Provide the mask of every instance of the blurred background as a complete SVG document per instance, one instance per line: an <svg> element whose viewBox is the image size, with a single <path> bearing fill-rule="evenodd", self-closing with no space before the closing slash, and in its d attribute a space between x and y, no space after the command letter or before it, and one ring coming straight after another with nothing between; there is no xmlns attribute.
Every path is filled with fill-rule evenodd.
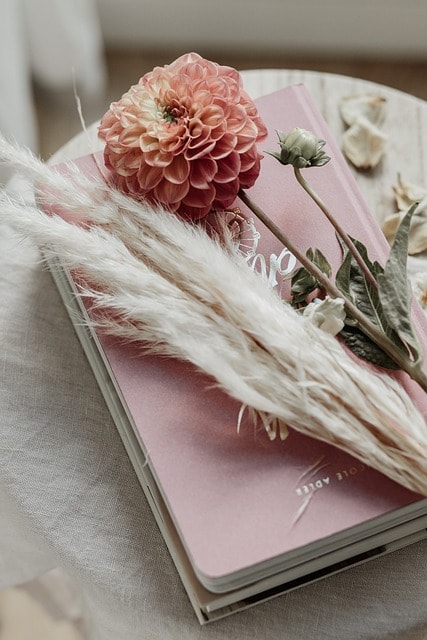
<svg viewBox="0 0 427 640"><path fill-rule="evenodd" d="M81 128L73 92L74 81L87 123L99 119L113 99L117 99L152 66L166 64L182 53L195 50L204 56L239 69L270 67L313 69L356 76L375 81L427 98L427 41L425 34L427 7L425 0L331 0L214 0L69 0L0 0L1 55L0 60L0 130L32 148L46 158Z"/></svg>
<svg viewBox="0 0 427 640"><path fill-rule="evenodd" d="M80 98L85 121L89 124L102 116L111 101L117 99L146 72L155 66L168 63L184 52L196 51L205 57L240 69L259 68L299 68L343 74L375 81L427 99L427 4L424 0L230 0L0 0L0 131L32 149L46 159L81 129L74 89ZM0 640L74 640L79 637L79 608L63 576L55 574L27 585L25 590L11 589L0 593ZM61 627L39 607L40 602L51 606L56 597L58 611L68 610L68 618L75 620L73 626ZM5 168L0 168L0 183L8 178Z"/></svg>

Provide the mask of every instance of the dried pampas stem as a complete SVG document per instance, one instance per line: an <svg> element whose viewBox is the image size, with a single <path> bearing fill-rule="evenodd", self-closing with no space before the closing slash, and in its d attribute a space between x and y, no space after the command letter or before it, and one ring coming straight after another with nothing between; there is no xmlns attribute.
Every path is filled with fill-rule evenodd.
<svg viewBox="0 0 427 640"><path fill-rule="evenodd" d="M85 226L74 225L29 204L13 201L2 193L0 219L9 223L19 232L45 247L49 255L59 257L64 266L78 270L87 284L81 292L100 308L110 312L101 316L99 328L129 340L141 343L154 352L187 360L216 379L225 391L244 405L283 422L305 434L337 446L410 489L427 496L427 430L424 420L405 391L393 380L362 367L347 355L335 339L317 328L282 301L261 277L251 271L237 253L226 250L197 226L186 224L169 213L135 201L108 187L103 180L88 178L74 169L70 175L61 175L36 160L29 154L0 141L0 156L43 186L43 203L50 208L59 207L68 219L85 220Z"/></svg>

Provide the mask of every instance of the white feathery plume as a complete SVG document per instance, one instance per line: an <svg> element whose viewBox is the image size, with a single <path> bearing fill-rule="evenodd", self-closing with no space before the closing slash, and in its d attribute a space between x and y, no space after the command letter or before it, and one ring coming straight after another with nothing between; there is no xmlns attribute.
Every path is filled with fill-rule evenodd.
<svg viewBox="0 0 427 640"><path fill-rule="evenodd" d="M89 226L76 226L30 205L1 196L0 219L8 222L20 233L31 238L70 269L77 269L88 285L81 291L97 306L108 311L99 322L100 328L127 339L143 343L154 352L187 360L213 377L224 390L243 404L265 414L270 414L301 432L339 447L408 488L427 496L427 431L425 421L401 386L388 377L361 366L344 351L336 339L317 328L287 304L235 253L227 251L197 226L186 224L170 213L133 200L109 187L102 179L88 178L74 169L71 177L58 174L26 152L0 142L0 156L47 188L44 192L45 204L59 207L68 214L82 214Z"/></svg>

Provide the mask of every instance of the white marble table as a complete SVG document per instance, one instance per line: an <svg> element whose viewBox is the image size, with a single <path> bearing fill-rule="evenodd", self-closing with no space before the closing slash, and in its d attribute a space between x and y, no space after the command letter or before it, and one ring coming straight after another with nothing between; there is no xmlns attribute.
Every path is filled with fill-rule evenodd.
<svg viewBox="0 0 427 640"><path fill-rule="evenodd" d="M82 594L88 622L87 636L92 640L162 640L175 639L256 640L323 640L347 638L354 640L425 640L427 633L427 542L422 542L275 599L202 629L198 624L77 339L48 272L40 264L37 249L13 236L5 226L0 232L0 398L0 588L26 581L54 566L61 566L68 572ZM305 82L339 140L343 130L337 107L339 97L367 90L388 98L388 109L384 129L390 136L387 153L380 167L370 174L355 174L366 197L379 219L394 210L392 186L399 171L410 182L425 184L427 163L427 103L387 88L351 78L310 72L272 70L244 72L245 86L253 97L295 82ZM76 137L56 154L55 160L86 154L94 139L94 126L88 133Z"/></svg>

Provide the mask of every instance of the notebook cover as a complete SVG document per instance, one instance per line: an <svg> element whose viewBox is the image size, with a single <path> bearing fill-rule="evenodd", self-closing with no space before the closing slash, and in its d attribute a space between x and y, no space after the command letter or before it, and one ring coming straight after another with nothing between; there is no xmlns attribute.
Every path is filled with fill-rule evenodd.
<svg viewBox="0 0 427 640"><path fill-rule="evenodd" d="M214 387L214 381L183 361L140 355L136 346L119 344L114 338L100 336L100 341L112 372L112 381L121 395L135 432L197 576L205 584L224 584L236 573L244 575L248 568L264 564L269 566L289 552L355 527L418 501L419 497L337 449L292 431L285 441L270 441L262 429L255 430L248 425L237 432L239 404ZM287 131L297 126L309 129L327 142L325 150L332 160L325 167L307 170L306 177L324 200L328 202L349 233L365 243L371 258L384 262L388 246L366 205L338 147L305 87L298 85L258 99L256 103L269 131L268 139L262 142L261 150L277 150L276 129ZM320 247L334 267L340 263L341 253L332 228L295 180L292 167L283 167L274 159L265 154L261 175L249 195L303 248ZM280 279L270 269L272 255L280 258L283 247L261 224L255 223L260 235L254 256L248 258L249 264L255 260L255 268L263 268L272 285L280 287ZM422 412L427 415L426 395L410 382L408 387ZM415 312L416 329L426 348L426 321L418 308ZM97 171L92 158L88 156L77 163L87 172ZM252 218L240 201L235 205Z"/></svg>

